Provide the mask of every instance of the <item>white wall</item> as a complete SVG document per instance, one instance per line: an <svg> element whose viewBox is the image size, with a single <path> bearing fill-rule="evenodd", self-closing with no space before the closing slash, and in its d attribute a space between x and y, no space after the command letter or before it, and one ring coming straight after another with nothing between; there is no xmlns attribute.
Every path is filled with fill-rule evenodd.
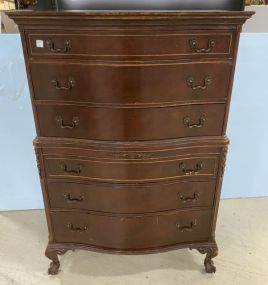
<svg viewBox="0 0 268 285"><path fill-rule="evenodd" d="M243 32L246 33L268 33L268 5L254 5L252 6L246 6L246 10L249 11L253 11L255 12L255 16L254 14L251 19L247 20L243 27Z"/></svg>

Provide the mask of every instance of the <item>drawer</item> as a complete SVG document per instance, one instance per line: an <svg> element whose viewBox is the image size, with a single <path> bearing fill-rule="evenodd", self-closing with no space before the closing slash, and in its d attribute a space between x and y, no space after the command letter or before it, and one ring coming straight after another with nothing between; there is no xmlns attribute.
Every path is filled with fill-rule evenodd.
<svg viewBox="0 0 268 285"><path fill-rule="evenodd" d="M160 183L136 184L121 184L97 183L69 182L64 182L56 180L47 182L47 187L49 195L51 209L79 209L115 213L134 213L157 212L190 207L212 207L213 203L216 184L216 180L204 181L180 181Z"/></svg>
<svg viewBox="0 0 268 285"><path fill-rule="evenodd" d="M210 31L210 32L198 30L189 32L177 31L179 32L148 31L108 31L88 32L76 30L63 32L58 30L38 31L28 30L26 33L28 44L29 57L77 58L108 59L126 59L130 60L145 59L152 59L190 57L188 58L201 57L231 57L233 52L233 32Z"/></svg>
<svg viewBox="0 0 268 285"><path fill-rule="evenodd" d="M134 249L147 249L172 245L189 242L200 241L208 241L211 222L211 210L206 210L200 211L190 210L188 211L179 211L169 212L162 214L141 215L137 216L133 215L109 215L87 214L76 212L51 212L52 221L54 232L54 238L56 242L77 243L90 245L98 247L123 250Z"/></svg>
<svg viewBox="0 0 268 285"><path fill-rule="evenodd" d="M228 62L186 63L154 64L128 64L122 65L104 64L44 63L39 63L35 62L30 64L35 100L48 100L64 102L86 102L98 104L121 105L154 104L173 104L177 102L214 102L227 100L232 64Z"/></svg>
<svg viewBox="0 0 268 285"><path fill-rule="evenodd" d="M47 178L67 178L88 179L96 181L133 182L140 182L164 180L179 178L200 177L215 177L219 160L219 156L214 154L197 154L184 157L177 157L159 160L150 160L130 161L116 160L80 159L69 157L56 157L44 156L44 160L46 175Z"/></svg>
<svg viewBox="0 0 268 285"><path fill-rule="evenodd" d="M209 136L218 136L222 135L225 110L225 104L189 105L185 106L160 108L118 108L90 107L74 105L55 105L41 104L36 106L38 114L40 132L40 136L49 137L59 137L114 141L125 141L160 140L164 139L188 137Z"/></svg>

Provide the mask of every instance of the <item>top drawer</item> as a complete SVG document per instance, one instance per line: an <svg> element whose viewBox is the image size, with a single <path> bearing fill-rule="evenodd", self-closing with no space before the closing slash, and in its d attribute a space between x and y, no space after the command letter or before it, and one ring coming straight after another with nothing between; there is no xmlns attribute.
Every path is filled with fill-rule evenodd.
<svg viewBox="0 0 268 285"><path fill-rule="evenodd" d="M26 33L29 55L29 57L80 58L109 60L118 59L138 60L139 59L159 59L163 58L168 59L180 58L215 57L219 58L232 57L233 49L233 36L232 32L224 32L214 31L206 32L202 31L178 32L148 32L144 31L138 32L115 31L105 32L88 32L80 31L64 32L53 30L51 31L29 31Z"/></svg>

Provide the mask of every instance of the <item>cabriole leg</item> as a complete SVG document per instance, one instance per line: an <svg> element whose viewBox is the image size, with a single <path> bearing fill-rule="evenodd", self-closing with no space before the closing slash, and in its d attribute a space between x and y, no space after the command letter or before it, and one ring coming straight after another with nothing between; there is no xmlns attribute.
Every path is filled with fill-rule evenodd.
<svg viewBox="0 0 268 285"><path fill-rule="evenodd" d="M206 256L204 262L205 269L207 273L214 273L216 272L216 268L212 259L218 255L218 249L216 245L215 247L211 247L197 248L198 251L202 254L206 254Z"/></svg>
<svg viewBox="0 0 268 285"><path fill-rule="evenodd" d="M46 257L53 261L50 263L50 267L48 269L48 274L52 275L56 275L57 274L59 270L60 264L58 257L58 255L62 255L68 251L68 249L58 248L56 248L50 245L48 245L45 252Z"/></svg>

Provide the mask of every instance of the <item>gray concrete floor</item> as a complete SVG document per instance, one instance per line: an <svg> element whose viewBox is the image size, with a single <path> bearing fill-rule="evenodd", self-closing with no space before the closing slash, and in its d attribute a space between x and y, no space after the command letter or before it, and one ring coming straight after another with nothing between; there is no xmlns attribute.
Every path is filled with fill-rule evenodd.
<svg viewBox="0 0 268 285"><path fill-rule="evenodd" d="M78 284L85 285L91 284L96 285L152 285L173 285L177 284L202 285L206 284L215 285L242 285L246 284L255 285L268 285L268 196L267 198L224 200L221 204L216 237L220 250L219 255L215 260L217 271L216 275L205 274L203 268L203 256L196 251L179 250L158 254L138 256L129 256L105 254L83 251L67 252L61 259L61 272L56 276L47 276L47 268L50 262L43 256L47 241L47 231L44 213L42 210L10 212L0 212L0 285L41 285L45 284L60 285L74 285Z"/></svg>

